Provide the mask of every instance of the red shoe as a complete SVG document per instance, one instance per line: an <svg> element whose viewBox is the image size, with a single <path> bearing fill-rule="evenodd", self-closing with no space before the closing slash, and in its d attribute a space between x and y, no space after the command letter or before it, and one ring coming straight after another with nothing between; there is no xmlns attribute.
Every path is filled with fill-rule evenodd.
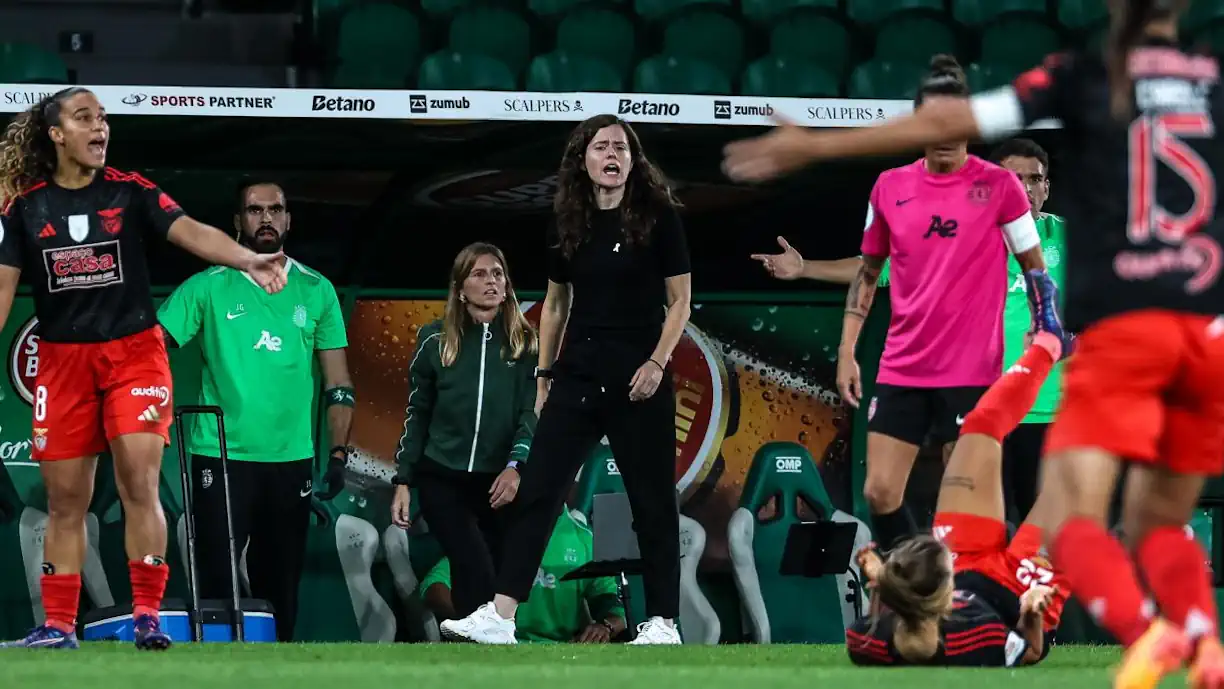
<svg viewBox="0 0 1224 689"><path fill-rule="evenodd" d="M1114 678L1114 689L1155 689L1166 675L1178 670L1190 656L1191 644L1181 629L1160 618L1154 620L1147 630L1126 652ZM1212 666L1224 670L1224 665ZM1224 662L1224 655L1216 656ZM1223 689L1224 685L1213 685Z"/></svg>
<svg viewBox="0 0 1224 689"><path fill-rule="evenodd" d="M1198 642L1196 655L1191 665L1187 679L1188 685L1194 689L1224 689L1224 647L1216 636L1213 634L1203 638Z"/></svg>

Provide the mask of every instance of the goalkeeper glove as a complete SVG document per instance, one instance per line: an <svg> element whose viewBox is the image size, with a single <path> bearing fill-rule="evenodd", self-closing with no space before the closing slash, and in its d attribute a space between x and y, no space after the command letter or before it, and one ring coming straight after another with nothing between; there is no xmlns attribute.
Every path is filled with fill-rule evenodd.
<svg viewBox="0 0 1224 689"><path fill-rule="evenodd" d="M334 499L343 489L345 485L345 471L347 466L348 448L344 446L337 446L332 449L326 471L322 479L325 488L315 494L319 499L326 501Z"/></svg>
<svg viewBox="0 0 1224 689"><path fill-rule="evenodd" d="M1061 322L1056 306L1058 299L1058 288L1045 270L1031 270L1024 273L1026 292L1030 305L1034 327L1032 332L1041 331L1048 332L1058 337L1062 345L1062 358L1069 356L1074 348L1074 336L1067 332Z"/></svg>

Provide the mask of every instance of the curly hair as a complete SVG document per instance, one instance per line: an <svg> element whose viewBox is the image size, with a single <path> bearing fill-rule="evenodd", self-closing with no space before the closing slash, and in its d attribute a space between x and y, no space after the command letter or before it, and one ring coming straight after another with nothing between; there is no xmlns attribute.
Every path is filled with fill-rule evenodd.
<svg viewBox="0 0 1224 689"><path fill-rule="evenodd" d="M0 207L18 197L40 180L53 175L57 164L56 148L48 133L49 128L60 124L61 108L65 101L81 93L90 93L87 88L71 87L46 96L27 110L18 114L8 125L0 142Z"/></svg>
<svg viewBox="0 0 1224 689"><path fill-rule="evenodd" d="M592 139L602 128L618 125L623 128L627 136L632 164L625 186L625 195L619 209L627 242L631 244L648 244L651 231L661 214L681 206L664 174L645 156L638 135L629 124L617 116L606 114L591 117L574 128L567 142L558 171L558 191L554 199L557 233L562 252L568 259L588 236L592 216L596 206L596 188L586 169L586 150Z"/></svg>

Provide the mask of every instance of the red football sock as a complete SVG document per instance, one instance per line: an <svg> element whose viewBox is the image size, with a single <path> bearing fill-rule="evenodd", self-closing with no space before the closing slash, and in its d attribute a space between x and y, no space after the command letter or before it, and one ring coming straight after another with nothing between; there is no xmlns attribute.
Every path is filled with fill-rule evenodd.
<svg viewBox="0 0 1224 689"><path fill-rule="evenodd" d="M46 624L63 632L68 633L75 631L82 582L80 574L42 574L40 580L43 603L46 619Z"/></svg>
<svg viewBox="0 0 1224 689"><path fill-rule="evenodd" d="M158 617L169 574L168 566L158 558L156 564L143 561L129 561L129 567L133 596L133 613L135 617L146 615Z"/></svg>
<svg viewBox="0 0 1224 689"><path fill-rule="evenodd" d="M1100 525L1088 518L1076 516L1067 520L1055 538L1052 547L1053 564L1061 571L1071 590L1097 622L1123 645L1129 647L1144 633L1151 619L1151 605L1145 600L1131 561L1122 545Z"/></svg>
<svg viewBox="0 0 1224 689"><path fill-rule="evenodd" d="M1036 335L1032 346L991 386L964 420L961 429L961 435L974 434L985 434L1001 442L1004 437L1017 427L1033 406L1042 385L1061 352L1061 345L1056 336L1043 332Z"/></svg>
<svg viewBox="0 0 1224 689"><path fill-rule="evenodd" d="M1136 557L1148 585L1164 617L1174 624L1182 627L1192 640L1215 633L1218 626L1218 615L1208 568L1206 563L1207 555L1196 539L1181 527L1166 526L1152 530L1142 541L1136 551Z"/></svg>

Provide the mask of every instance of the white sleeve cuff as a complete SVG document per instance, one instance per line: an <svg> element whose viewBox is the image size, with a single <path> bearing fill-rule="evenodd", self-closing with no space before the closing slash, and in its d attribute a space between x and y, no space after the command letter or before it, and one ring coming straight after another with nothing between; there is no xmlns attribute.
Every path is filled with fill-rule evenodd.
<svg viewBox="0 0 1224 689"><path fill-rule="evenodd" d="M1009 85L970 97L970 104L981 138L988 141L999 139L1018 132L1024 128L1024 119L1022 107L1014 88Z"/></svg>
<svg viewBox="0 0 1224 689"><path fill-rule="evenodd" d="M1009 248L1013 254L1019 254L1029 250L1040 244L1040 239L1035 222L1030 212L1026 212L1014 220L1003 225L1002 227L1005 240Z"/></svg>

